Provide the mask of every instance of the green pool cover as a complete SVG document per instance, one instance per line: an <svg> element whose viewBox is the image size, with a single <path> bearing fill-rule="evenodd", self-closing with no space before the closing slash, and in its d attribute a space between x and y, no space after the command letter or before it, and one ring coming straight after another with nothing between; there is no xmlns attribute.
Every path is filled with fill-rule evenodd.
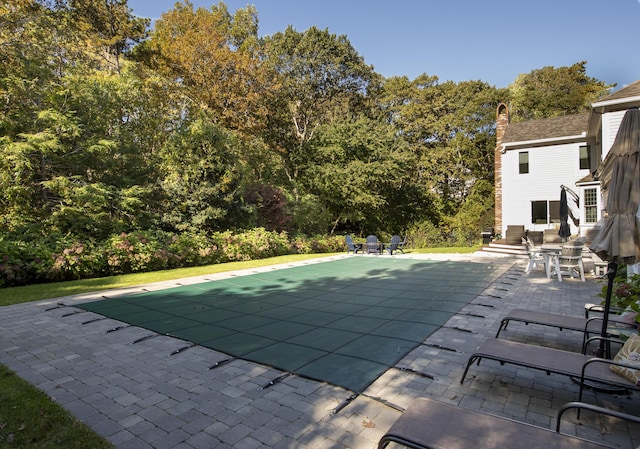
<svg viewBox="0 0 640 449"><path fill-rule="evenodd" d="M422 260L369 256L358 256L214 281L87 303L77 307L133 325L188 341L236 357L271 366L284 371L340 386L359 393L442 325L494 281L502 272L498 264Z"/></svg>

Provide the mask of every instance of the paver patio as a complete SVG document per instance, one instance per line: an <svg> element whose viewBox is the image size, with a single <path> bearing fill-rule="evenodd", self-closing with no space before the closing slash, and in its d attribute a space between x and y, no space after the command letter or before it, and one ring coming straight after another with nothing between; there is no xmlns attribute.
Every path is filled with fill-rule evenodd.
<svg viewBox="0 0 640 449"><path fill-rule="evenodd" d="M602 284L590 277L583 283L575 279L562 282L546 278L542 272L524 273L525 259L471 255L439 258L500 265L503 273L436 331L358 395L344 388L291 374L257 363L235 358L201 346L185 346L185 341L162 335L150 337L148 330L78 310L74 305L106 295L111 297L176 286L176 282L150 285L137 288L36 302L0 308L0 361L50 396L120 448L374 448L380 437L414 398L425 396L553 429L557 408L577 398L578 387L564 378L531 370L489 362L473 367L463 386L458 383L468 356L482 340L494 336L502 316L511 308L534 308L541 311L582 315L584 302L596 302ZM621 448L634 448L640 443L640 429L615 420L583 414L580 424L573 415L563 422L562 431ZM579 351L581 338L577 333L538 326L510 326L501 337ZM615 396L590 391L585 399L640 415L637 397ZM348 255L303 262L307 265L351 257L358 258L387 257L415 259L434 257L407 254L395 256ZM182 285L224 278L232 274L181 280ZM240 272L233 276L286 268L287 265Z"/></svg>

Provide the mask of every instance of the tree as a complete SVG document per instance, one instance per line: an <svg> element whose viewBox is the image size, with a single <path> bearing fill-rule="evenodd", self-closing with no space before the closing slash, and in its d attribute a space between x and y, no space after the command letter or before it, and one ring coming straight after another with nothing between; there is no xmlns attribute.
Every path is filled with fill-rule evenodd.
<svg viewBox="0 0 640 449"><path fill-rule="evenodd" d="M411 81L405 77L388 79L381 100L390 119L398 129L418 158L416 174L425 189L434 195L437 199L431 212L434 217L454 216L475 182L481 179L493 182L493 151L495 147L495 109L504 93L481 81L454 82L438 83L438 78L424 74Z"/></svg>
<svg viewBox="0 0 640 449"><path fill-rule="evenodd" d="M204 114L217 125L251 135L258 129L264 126L265 111L264 107L266 78L262 70L256 49L257 43L257 15L253 6L237 11L232 18L223 2L210 8L194 8L189 1L175 4L174 9L164 13L156 23L150 39L142 48L136 51L137 58L144 61L163 76L171 80L175 93L187 99L186 110L197 118Z"/></svg>
<svg viewBox="0 0 640 449"><path fill-rule="evenodd" d="M104 62L106 44L103 35L87 24L87 15L63 1L57 2L10 0L0 11L0 57L5 64L0 64L0 132L2 136L0 148L4 157L0 167L0 214L5 230L10 231L30 226L77 235L105 236L111 232L149 226L151 222L154 172L153 152L167 127L167 109L157 100L161 95L150 95L152 82L140 82L128 65L118 61L120 72ZM87 7L117 6L122 14L118 19L122 28L127 21L140 24L122 2L84 2ZM124 32L118 34L128 42L132 35Z"/></svg>
<svg viewBox="0 0 640 449"><path fill-rule="evenodd" d="M68 31L60 25L66 21L63 15L34 0L9 0L0 7L0 135L13 139L19 133L32 131L40 110L48 107L47 99L53 84L58 80L64 70L65 64L58 56L65 53L69 59L75 59L75 55L69 44L72 39Z"/></svg>
<svg viewBox="0 0 640 449"><path fill-rule="evenodd" d="M322 210L314 212L326 215L331 221L331 234L338 229L373 232L382 231L397 233L410 221L420 215L424 208L425 196L413 181L414 156L402 138L397 136L392 126L363 116L352 119L346 118L318 128L318 136L310 144L314 158L305 173L305 190L318 198Z"/></svg>
<svg viewBox="0 0 640 449"><path fill-rule="evenodd" d="M586 60L569 66L556 68L549 66L534 70L527 74L520 74L509 87L511 120L514 122L573 114L589 111L591 104L609 92L615 85L608 85L601 81L586 75Z"/></svg>
<svg viewBox="0 0 640 449"><path fill-rule="evenodd" d="M487 227L492 226L494 219L494 187L488 180L479 180L474 184L469 193L455 215L447 220L448 227L452 230L455 241L450 243L461 245L467 245L477 240L482 230Z"/></svg>
<svg viewBox="0 0 640 449"><path fill-rule="evenodd" d="M376 78L372 67L367 65L345 36L337 36L313 26L301 34L290 26L285 31L266 37L264 45L265 63L271 72L275 74L278 83L276 96L271 102L268 126L265 132L265 140L282 155L285 171L290 182L294 184L298 181L300 171L307 163L308 149L305 145L312 140L318 127L330 123L340 117L361 112L365 109L364 103L370 83Z"/></svg>
<svg viewBox="0 0 640 449"><path fill-rule="evenodd" d="M148 110L158 113L158 104L143 98L144 90L139 82L130 75L97 73L92 75L63 77L49 97L48 109L39 112L32 130L18 134L15 138L6 138L0 146L8 157L0 170L0 183L5 193L3 204L6 218L13 215L18 222L47 220L52 227L64 233L69 232L75 235L91 234L95 237L149 226L154 208L153 191L154 180L157 176L153 147L141 146L144 141L139 130L146 130L145 121L155 117ZM154 134L158 139L162 132L154 128Z"/></svg>
<svg viewBox="0 0 640 449"><path fill-rule="evenodd" d="M237 156L241 153L238 139L230 132L206 120L201 119L190 123L185 122L184 127L173 135L161 153L163 205L163 224L173 230L186 231L240 229L248 222L248 212L243 208L239 190L242 172Z"/></svg>
<svg viewBox="0 0 640 449"><path fill-rule="evenodd" d="M85 41L95 48L94 53L103 59L103 68L120 71L121 65L121 58L134 43L138 43L147 37L147 28L150 23L149 19L136 17L132 14L132 10L127 6L127 0L68 0L72 22L87 35L92 37Z"/></svg>

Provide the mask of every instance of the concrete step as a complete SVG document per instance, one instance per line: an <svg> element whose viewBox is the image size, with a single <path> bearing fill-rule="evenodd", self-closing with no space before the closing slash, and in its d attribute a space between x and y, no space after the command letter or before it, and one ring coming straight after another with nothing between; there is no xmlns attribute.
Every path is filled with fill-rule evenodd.
<svg viewBox="0 0 640 449"><path fill-rule="evenodd" d="M485 252L494 253L509 254L519 256L524 256L528 258L526 248L522 245L515 245L503 243L499 241L495 241L487 245L483 246L482 251Z"/></svg>

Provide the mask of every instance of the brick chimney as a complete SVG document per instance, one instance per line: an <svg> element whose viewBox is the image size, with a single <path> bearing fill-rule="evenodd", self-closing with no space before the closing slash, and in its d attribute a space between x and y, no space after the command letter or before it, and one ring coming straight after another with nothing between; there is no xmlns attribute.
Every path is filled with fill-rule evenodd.
<svg viewBox="0 0 640 449"><path fill-rule="evenodd" d="M494 151L494 173L495 195L495 221L494 225L496 233L502 234L502 159L502 143L505 132L510 120L509 109L507 105L501 102L496 109L496 147Z"/></svg>

